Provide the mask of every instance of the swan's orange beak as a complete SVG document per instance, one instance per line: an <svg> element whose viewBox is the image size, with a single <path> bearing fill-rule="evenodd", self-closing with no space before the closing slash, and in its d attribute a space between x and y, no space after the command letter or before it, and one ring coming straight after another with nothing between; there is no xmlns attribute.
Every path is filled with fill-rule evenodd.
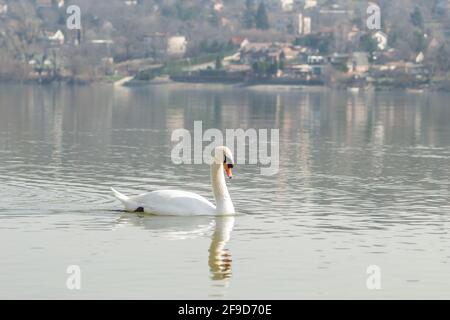
<svg viewBox="0 0 450 320"><path fill-rule="evenodd" d="M224 164L224 169L226 173L227 177L231 179L232 177L232 166L225 163Z"/></svg>

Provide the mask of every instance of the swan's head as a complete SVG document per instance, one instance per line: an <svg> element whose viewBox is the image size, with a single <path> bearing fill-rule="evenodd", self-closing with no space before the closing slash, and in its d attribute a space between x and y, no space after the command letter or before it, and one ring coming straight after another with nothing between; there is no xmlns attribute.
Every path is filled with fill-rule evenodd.
<svg viewBox="0 0 450 320"><path fill-rule="evenodd" d="M214 152L213 159L214 163L219 164L223 164L224 169L228 178L232 179L232 169L234 166L233 155L231 151L228 147L225 146L215 147Z"/></svg>

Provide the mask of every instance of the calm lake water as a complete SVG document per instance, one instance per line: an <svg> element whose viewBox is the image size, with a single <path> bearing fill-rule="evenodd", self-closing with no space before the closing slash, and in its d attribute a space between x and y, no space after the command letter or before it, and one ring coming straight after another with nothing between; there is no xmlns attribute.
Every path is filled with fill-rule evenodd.
<svg viewBox="0 0 450 320"><path fill-rule="evenodd" d="M438 93L370 92L356 94L326 89L291 90L277 89L265 90L169 85L130 89L101 85L82 87L53 87L0 85L0 298L65 298L211 299L244 298L263 299L396 298L450 298L450 95ZM280 169L277 175L263 176L256 165L240 165L235 168L233 179L228 185L238 216L225 218L203 217L188 218L148 216L121 212L121 204L110 194L110 185L129 195L160 189L177 188L196 192L212 200L208 165L174 165L169 157L174 144L170 139L174 128L192 128L195 120L203 120L203 128L280 128ZM81 268L81 291L66 288L67 267L75 264ZM368 290L367 267L377 265L381 271L381 290Z"/></svg>

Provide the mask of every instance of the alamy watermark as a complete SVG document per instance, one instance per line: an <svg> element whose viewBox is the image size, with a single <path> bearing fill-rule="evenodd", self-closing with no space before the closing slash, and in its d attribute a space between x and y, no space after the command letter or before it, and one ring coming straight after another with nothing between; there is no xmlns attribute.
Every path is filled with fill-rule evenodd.
<svg viewBox="0 0 450 320"><path fill-rule="evenodd" d="M72 30L80 30L81 28L81 10L79 6L75 5L71 5L67 7L66 11L67 15L69 15L66 22L67 29Z"/></svg>
<svg viewBox="0 0 450 320"><path fill-rule="evenodd" d="M380 290L381 288L381 269L379 266L375 265L371 265L367 268L366 272L369 276L366 281L366 283L367 289L372 290Z"/></svg>
<svg viewBox="0 0 450 320"><path fill-rule="evenodd" d="M81 290L81 268L77 265L71 265L67 267L66 272L69 275L66 281L66 285L67 289L72 290Z"/></svg>
<svg viewBox="0 0 450 320"><path fill-rule="evenodd" d="M173 148L171 154L171 159L174 164L212 164L212 151L219 146L225 145L235 152L235 164L242 164L261 165L260 171L262 175L273 175L279 172L279 129L270 129L270 137L268 129L257 129L251 128L246 130L242 129L225 129L225 139L222 131L218 129L208 129L203 133L202 121L194 121L194 127L193 138L190 131L186 129L177 129L173 131L171 138L172 142L178 142ZM203 148L203 142L210 142L207 146Z"/></svg>
<svg viewBox="0 0 450 320"><path fill-rule="evenodd" d="M372 2L369 2L369 5L366 11L366 12L368 16L366 21L366 25L369 30L381 30L381 11L380 6Z"/></svg>

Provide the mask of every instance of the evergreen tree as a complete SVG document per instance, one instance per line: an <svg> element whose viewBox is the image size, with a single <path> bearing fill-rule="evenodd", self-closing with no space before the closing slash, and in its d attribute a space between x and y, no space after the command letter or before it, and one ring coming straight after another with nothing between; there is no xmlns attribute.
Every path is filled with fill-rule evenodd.
<svg viewBox="0 0 450 320"><path fill-rule="evenodd" d="M245 28L250 29L254 27L255 25L255 15L254 0L246 0L246 6L245 10L243 14L243 24Z"/></svg>
<svg viewBox="0 0 450 320"><path fill-rule="evenodd" d="M410 14L412 24L417 27L422 28L423 26L423 18L420 9L417 7L415 7L414 11Z"/></svg>
<svg viewBox="0 0 450 320"><path fill-rule="evenodd" d="M222 57L218 56L216 58L215 65L215 69L217 70L221 70L223 67L222 61Z"/></svg>
<svg viewBox="0 0 450 320"><path fill-rule="evenodd" d="M270 28L269 20L267 15L266 8L264 4L264 2L261 2L259 6L257 11L255 21L256 19L256 26L259 30L260 29L266 30Z"/></svg>

